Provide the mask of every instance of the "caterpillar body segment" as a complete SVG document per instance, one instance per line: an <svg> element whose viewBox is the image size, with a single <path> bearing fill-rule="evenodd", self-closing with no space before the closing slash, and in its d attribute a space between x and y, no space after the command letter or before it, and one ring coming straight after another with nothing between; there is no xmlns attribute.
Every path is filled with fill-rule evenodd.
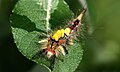
<svg viewBox="0 0 120 72"><path fill-rule="evenodd" d="M78 32L79 30L80 32L81 22L81 21L86 11L85 7L80 14L71 24L71 26L69 26L70 30L70 34L69 35L66 39L68 44L71 45L73 45L73 38L75 38L77 36Z"/></svg>
<svg viewBox="0 0 120 72"><path fill-rule="evenodd" d="M51 72L53 70L55 62L56 56L57 55L52 55L50 59L51 61L49 68L51 69Z"/></svg>
<svg viewBox="0 0 120 72"><path fill-rule="evenodd" d="M80 22L81 21L84 15L87 10L86 8L83 8L82 12L80 14L77 18Z"/></svg>

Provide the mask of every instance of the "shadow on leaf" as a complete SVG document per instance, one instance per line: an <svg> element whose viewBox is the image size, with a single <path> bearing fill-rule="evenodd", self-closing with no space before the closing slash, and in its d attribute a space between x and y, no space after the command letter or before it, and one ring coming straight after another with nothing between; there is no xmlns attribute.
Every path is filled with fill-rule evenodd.
<svg viewBox="0 0 120 72"><path fill-rule="evenodd" d="M46 31L41 30L36 28L36 26L34 22L31 22L31 20L25 16L23 15L24 16L17 14L13 13L10 19L11 23L11 26L15 28L19 28L29 31L27 32L36 31L41 32L46 34Z"/></svg>

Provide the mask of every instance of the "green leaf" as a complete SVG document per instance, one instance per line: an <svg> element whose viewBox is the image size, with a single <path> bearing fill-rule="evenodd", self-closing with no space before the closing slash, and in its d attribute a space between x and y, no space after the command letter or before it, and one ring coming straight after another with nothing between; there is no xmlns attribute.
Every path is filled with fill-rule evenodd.
<svg viewBox="0 0 120 72"><path fill-rule="evenodd" d="M56 61L54 70L52 71L55 72L71 72L75 71L75 70L79 64L82 59L83 51L81 46L80 43L76 43L72 46L67 46L69 50L68 52L70 53L64 57L64 62L62 62L59 60Z"/></svg>
<svg viewBox="0 0 120 72"><path fill-rule="evenodd" d="M39 64L43 65L49 69L50 63L48 59L44 58L38 58L33 60L32 58L38 51L42 49L42 45L38 44L38 41L45 39L48 39L46 38L50 35L48 33L52 31L52 33L54 33L53 31L55 31L59 29L60 27L64 28L68 26L67 25L68 21L72 19L73 15L72 11L70 10L68 6L64 1L65 0L19 0L15 6L14 11L13 9L13 14L12 14L10 19L11 21L12 31L15 43L19 50L24 56L33 61L34 61ZM80 62L82 58L83 52L83 51L82 47L81 42L76 42L75 40L75 44L72 46L66 46L68 49L69 54L65 56L62 56L64 62L62 62L58 59L56 59L56 60L53 72L72 72L76 69Z"/></svg>

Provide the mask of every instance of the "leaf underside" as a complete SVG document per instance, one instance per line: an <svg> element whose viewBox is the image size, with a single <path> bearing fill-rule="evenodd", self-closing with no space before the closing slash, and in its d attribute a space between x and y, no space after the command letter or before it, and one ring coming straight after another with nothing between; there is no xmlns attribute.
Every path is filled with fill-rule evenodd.
<svg viewBox="0 0 120 72"><path fill-rule="evenodd" d="M49 0L19 0L14 9L10 19L11 20L11 24L13 36L17 47L22 54L29 59L36 62L37 63L43 65L48 68L50 65L50 63L48 59L44 58L31 59L38 51L42 49L42 45L38 44L38 41L45 39L49 33L47 35L46 28L47 28L46 25L47 19L46 21L47 13L48 1L51 1ZM65 26L67 26L68 21L73 17L73 13L70 10L67 4L62 0L50 0L52 1L51 3L50 18L49 25L50 31L56 32L55 31L59 29L61 28L59 27L65 28ZM56 59L55 65L53 71L54 72L73 72L77 67L82 59L83 51L82 47L81 42L77 42L75 41L73 46L66 46L68 49L69 54L62 56L64 62L63 62L58 59Z"/></svg>

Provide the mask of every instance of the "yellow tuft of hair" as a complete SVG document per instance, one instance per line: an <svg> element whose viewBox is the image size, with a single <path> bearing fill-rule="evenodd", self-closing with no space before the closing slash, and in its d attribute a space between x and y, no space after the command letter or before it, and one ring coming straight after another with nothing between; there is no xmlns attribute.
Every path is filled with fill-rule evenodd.
<svg viewBox="0 0 120 72"><path fill-rule="evenodd" d="M61 30L58 30L55 34L59 35L58 36L59 39L61 36Z"/></svg>
<svg viewBox="0 0 120 72"><path fill-rule="evenodd" d="M70 28L66 28L64 33L68 36L70 33Z"/></svg>
<svg viewBox="0 0 120 72"><path fill-rule="evenodd" d="M65 36L64 35L65 30L63 29L59 30L55 31L57 32L52 36L52 40L53 39L56 41L60 40L58 39ZM68 33L68 30L67 31ZM68 34L67 33L67 35L68 35Z"/></svg>
<svg viewBox="0 0 120 72"><path fill-rule="evenodd" d="M60 40L59 39L58 34L56 33L52 36L52 40L53 39L56 41Z"/></svg>
<svg viewBox="0 0 120 72"><path fill-rule="evenodd" d="M64 29L61 29L61 37L64 37Z"/></svg>

